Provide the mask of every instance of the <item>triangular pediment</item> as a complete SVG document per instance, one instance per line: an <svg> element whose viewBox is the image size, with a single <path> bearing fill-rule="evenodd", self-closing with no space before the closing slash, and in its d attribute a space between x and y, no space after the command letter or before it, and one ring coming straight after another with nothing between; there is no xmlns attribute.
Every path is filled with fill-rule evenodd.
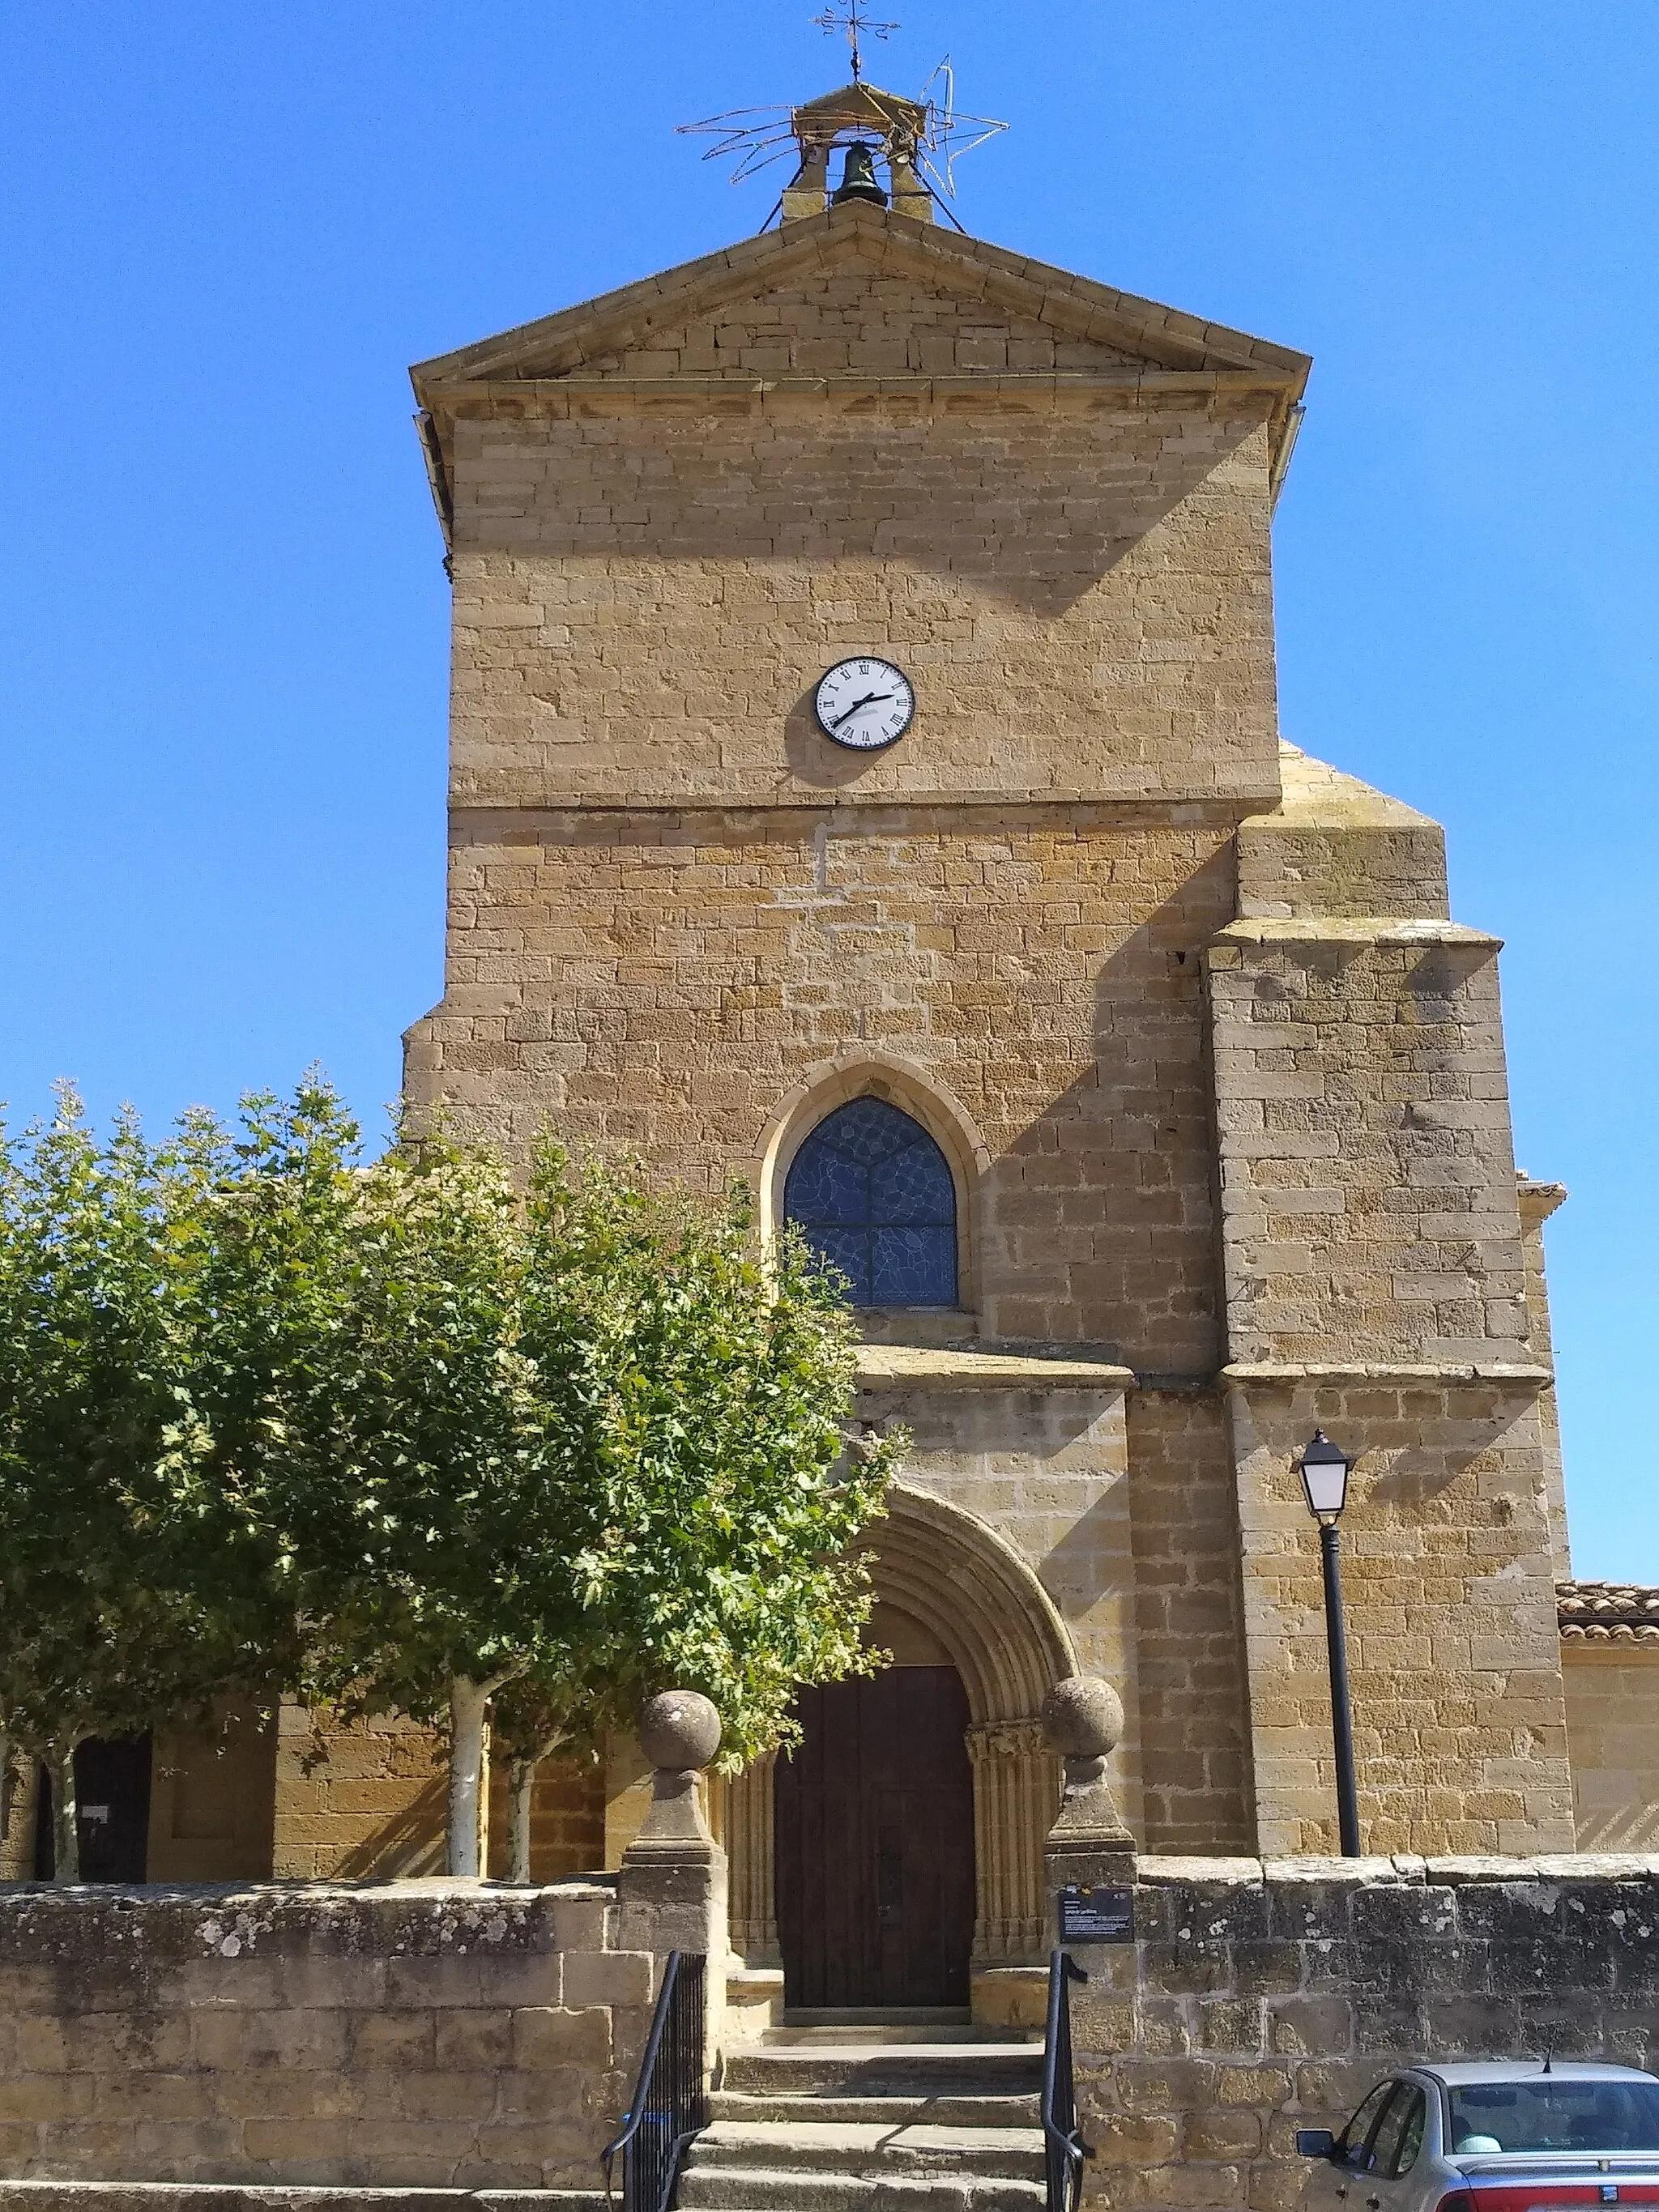
<svg viewBox="0 0 1659 2212"><path fill-rule="evenodd" d="M423 405L438 387L482 381L730 374L743 376L1111 371L1130 364L1154 370L1251 373L1298 396L1310 364L1307 356L893 211L852 202L417 366L410 374Z"/></svg>

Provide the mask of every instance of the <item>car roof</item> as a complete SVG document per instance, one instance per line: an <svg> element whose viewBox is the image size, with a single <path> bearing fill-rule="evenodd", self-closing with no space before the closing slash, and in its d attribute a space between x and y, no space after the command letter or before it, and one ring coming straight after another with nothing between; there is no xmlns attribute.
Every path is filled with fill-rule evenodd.
<svg viewBox="0 0 1659 2212"><path fill-rule="evenodd" d="M1500 2062L1456 2061L1453 2062L1421 2061L1405 2070L1427 2075L1449 2088L1488 2083L1531 2082L1545 2077L1543 2059L1528 2057ZM1656 2076L1635 2068L1607 2063L1552 2060L1547 2079L1578 2081L1655 2081Z"/></svg>

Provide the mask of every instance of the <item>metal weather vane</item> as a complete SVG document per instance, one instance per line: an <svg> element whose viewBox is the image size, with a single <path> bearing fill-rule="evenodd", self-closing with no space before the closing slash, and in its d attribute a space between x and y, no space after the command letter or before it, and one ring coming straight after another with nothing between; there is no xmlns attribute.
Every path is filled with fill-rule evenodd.
<svg viewBox="0 0 1659 2212"><path fill-rule="evenodd" d="M892 31L901 27L895 21L876 22L863 16L862 0L831 0L825 13L811 20L829 34L843 32L849 42L854 83L861 82L860 36L865 33L884 41Z"/></svg>
<svg viewBox="0 0 1659 2212"><path fill-rule="evenodd" d="M955 74L947 54L914 99L883 92L864 80L862 41L885 39L899 24L872 20L865 14L866 0L827 0L825 13L811 19L829 34L846 36L851 51L853 78L844 100L834 94L807 104L746 107L678 127L681 134L709 136L716 140L702 158L733 163L730 181L735 184L793 155L804 165L810 153L826 155L830 147L877 138L890 161L895 154L911 167L936 202L956 198L955 161L1009 127L1005 121L960 113L955 106Z"/></svg>

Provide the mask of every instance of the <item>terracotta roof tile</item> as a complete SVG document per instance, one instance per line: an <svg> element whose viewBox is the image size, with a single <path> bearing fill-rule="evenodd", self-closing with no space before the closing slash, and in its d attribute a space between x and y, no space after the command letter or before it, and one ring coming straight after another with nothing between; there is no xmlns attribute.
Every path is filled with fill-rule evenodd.
<svg viewBox="0 0 1659 2212"><path fill-rule="evenodd" d="M1577 1644L1659 1645L1659 1587L1599 1582L1562 1581L1556 1583L1559 1626L1563 1640Z"/></svg>

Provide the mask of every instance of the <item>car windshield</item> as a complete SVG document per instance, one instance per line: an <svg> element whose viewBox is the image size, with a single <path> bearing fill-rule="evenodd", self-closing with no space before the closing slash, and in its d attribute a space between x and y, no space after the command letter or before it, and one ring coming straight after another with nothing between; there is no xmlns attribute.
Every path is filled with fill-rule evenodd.
<svg viewBox="0 0 1659 2212"><path fill-rule="evenodd" d="M1575 2152L1595 2153L1659 2150L1659 2083L1540 2077L1514 2083L1486 2083L1450 2088L1451 2146L1454 2155L1520 2152Z"/></svg>

